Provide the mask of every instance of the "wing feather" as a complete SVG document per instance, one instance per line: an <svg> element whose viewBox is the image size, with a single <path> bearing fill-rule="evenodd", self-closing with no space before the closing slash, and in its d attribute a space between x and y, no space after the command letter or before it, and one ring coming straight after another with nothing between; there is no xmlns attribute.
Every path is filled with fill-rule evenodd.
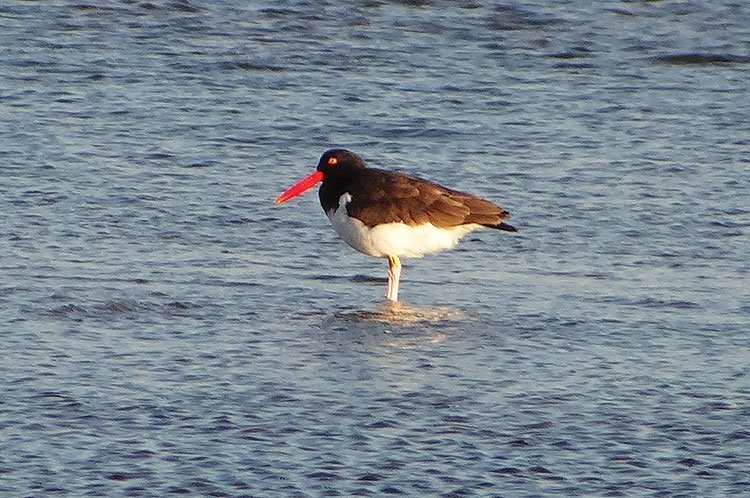
<svg viewBox="0 0 750 498"><path fill-rule="evenodd" d="M412 225L420 225L428 222L439 228L450 228L467 224L476 224L509 230L510 226L501 222L511 216L498 205L470 194L448 189L429 181L395 172L369 168L362 173L356 185L350 185L346 190L352 194L352 200L347 207L348 214L360 220L367 226L371 227L381 223L400 222Z"/></svg>

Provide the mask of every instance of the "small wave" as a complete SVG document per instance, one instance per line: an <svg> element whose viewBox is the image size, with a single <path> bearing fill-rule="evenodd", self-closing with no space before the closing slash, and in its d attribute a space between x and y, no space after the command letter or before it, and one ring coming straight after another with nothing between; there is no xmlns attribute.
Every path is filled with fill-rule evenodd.
<svg viewBox="0 0 750 498"><path fill-rule="evenodd" d="M71 304L67 304L53 308L48 312L52 315L61 316L67 316L77 314L83 314L88 311L83 307L72 303Z"/></svg>
<svg viewBox="0 0 750 498"><path fill-rule="evenodd" d="M680 54L665 54L652 57L652 60L668 64L681 65L712 65L716 64L745 63L750 63L750 56L744 55L722 54L700 53L684 53Z"/></svg>

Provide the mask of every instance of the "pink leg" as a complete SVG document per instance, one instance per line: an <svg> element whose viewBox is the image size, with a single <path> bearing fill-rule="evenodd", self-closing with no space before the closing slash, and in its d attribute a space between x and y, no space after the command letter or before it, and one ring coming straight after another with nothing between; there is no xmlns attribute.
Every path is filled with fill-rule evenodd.
<svg viewBox="0 0 750 498"><path fill-rule="evenodd" d="M396 302L398 297L399 285L401 270L401 264L398 256L388 256L389 267L388 270L388 277L386 299Z"/></svg>

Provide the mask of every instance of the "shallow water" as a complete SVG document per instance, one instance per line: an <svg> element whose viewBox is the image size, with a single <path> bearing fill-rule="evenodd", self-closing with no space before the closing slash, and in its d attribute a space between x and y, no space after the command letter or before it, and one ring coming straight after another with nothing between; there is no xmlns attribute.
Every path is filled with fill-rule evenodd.
<svg viewBox="0 0 750 498"><path fill-rule="evenodd" d="M0 98L1 238L0 491L4 496L81 495L320 496L444 495L449 496L745 496L750 485L750 311L747 185L750 181L749 8L737 2L566 3L526 2L485 7L471 2L391 2L242 4L183 2L94 4L18 2L0 6ZM280 207L270 203L278 193L313 169L321 152L333 146L350 148L378 167L400 169L494 200L512 212L518 235L489 231L470 233L455 250L404 263L400 306L384 304L386 263L359 254L340 243L312 193Z"/></svg>

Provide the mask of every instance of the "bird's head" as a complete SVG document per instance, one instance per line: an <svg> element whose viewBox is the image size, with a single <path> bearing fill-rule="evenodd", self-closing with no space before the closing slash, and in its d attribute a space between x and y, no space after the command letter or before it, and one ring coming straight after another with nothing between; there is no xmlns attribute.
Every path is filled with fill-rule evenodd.
<svg viewBox="0 0 750 498"><path fill-rule="evenodd" d="M279 204L287 201L303 193L325 179L341 179L352 175L358 171L367 168L365 161L359 156L345 149L332 149L325 152L321 157L315 171L292 186L276 198L274 203Z"/></svg>

